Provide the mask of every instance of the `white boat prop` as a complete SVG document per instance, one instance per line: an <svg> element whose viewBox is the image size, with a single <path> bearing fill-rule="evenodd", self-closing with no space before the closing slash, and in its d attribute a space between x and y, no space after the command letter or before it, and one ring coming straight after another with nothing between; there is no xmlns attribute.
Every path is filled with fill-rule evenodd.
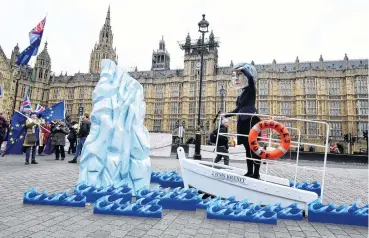
<svg viewBox="0 0 369 238"><path fill-rule="evenodd" d="M294 184L296 184L298 168L303 169L322 171L321 195L320 199L323 200L325 170L328 150L329 124L325 122L282 117L286 120L308 122L322 124L326 126L326 140L324 145L315 144L301 143L300 140L301 134L299 129L287 127L290 130L296 130L298 133L298 138L296 142L291 139L291 147L297 147L297 156L295 164L261 159L266 163L266 174L261 174L259 180L243 176L248 171L236 167L221 165L213 162L209 162L198 160L187 159L183 148L181 146L177 150L185 188L194 187L208 194L225 198L234 196L240 201L247 198L250 203L256 203L260 202L263 205L267 205L279 203L283 206L287 206L296 203L299 208L304 210L306 215L308 211L308 204L318 198L317 194L313 192L298 189L294 187L290 187L289 179L268 175L268 165L275 163L281 163L287 166L296 166ZM325 148L324 161L323 169L300 166L298 164L299 151L300 145L305 145ZM244 115L259 116L261 119L266 118L276 120L279 118L267 115L243 113L232 113L232 115ZM219 133L220 123L218 123L218 135L236 136L249 136L229 133ZM270 147L273 141L280 141L272 138L270 133L269 144L268 149L275 149ZM227 154L219 152L213 152L216 154L228 155ZM231 156L229 160L234 160ZM245 156L241 160L245 161ZM221 116L227 115L223 113ZM218 137L216 143L218 143ZM256 160L251 158L248 159Z"/></svg>

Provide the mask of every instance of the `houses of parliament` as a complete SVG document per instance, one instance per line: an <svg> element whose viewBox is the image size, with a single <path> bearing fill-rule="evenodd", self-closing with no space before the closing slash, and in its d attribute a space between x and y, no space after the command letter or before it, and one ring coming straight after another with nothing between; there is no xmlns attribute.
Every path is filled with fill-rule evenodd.
<svg viewBox="0 0 369 238"><path fill-rule="evenodd" d="M294 62L279 64L274 59L271 64L253 64L258 71L257 92L257 108L259 114L280 115L296 118L327 121L330 125L330 143L343 143L343 135L349 133L362 139L364 129L368 130L368 59L350 59L344 54L341 60L325 61L322 56L315 62L300 62L297 56ZM18 44L13 50L9 59L0 47L0 80L4 93L0 109L11 115L13 106L14 97L16 97L16 109L18 109L25 96L27 86L30 85L29 95L33 106L37 105L50 106L65 99L66 113L76 120L80 112L92 112L92 92L99 79L100 63L102 59L110 59L118 63L118 57L113 46L113 37L109 8L104 24L100 32L98 42L92 49L89 65L89 73L77 73L73 75L55 75L52 71L52 62L46 44L37 57L34 68L27 66L20 68L15 64L19 49ZM146 107L145 126L152 132L173 132L178 121L185 129L185 138L194 137L196 129L198 106L201 39L194 39L188 34L184 41L179 44L184 54L184 69L170 70L170 55L163 39L160 40L158 49L152 53L152 66L150 71L133 71L129 73L143 85ZM214 128L213 119L219 111L228 112L234 109L237 93L231 82L232 61L228 66L218 66L218 53L219 41L212 31L205 42L204 53L204 74L202 91L201 126L205 134ZM315 142L324 139L325 129L314 123L295 121L284 121L285 126L300 128L303 141ZM231 123L230 131L236 132L235 123ZM32 83L28 82L33 72L34 77ZM14 90L18 80L18 91ZM366 143L361 139L362 144Z"/></svg>

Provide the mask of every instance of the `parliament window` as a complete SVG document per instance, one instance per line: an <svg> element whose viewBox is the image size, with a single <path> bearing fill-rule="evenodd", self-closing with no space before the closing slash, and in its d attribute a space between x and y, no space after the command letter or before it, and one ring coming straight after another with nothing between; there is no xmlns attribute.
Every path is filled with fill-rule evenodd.
<svg viewBox="0 0 369 238"><path fill-rule="evenodd" d="M74 88L68 88L68 92L67 90L68 93L67 98L69 99L73 99L74 97Z"/></svg>
<svg viewBox="0 0 369 238"><path fill-rule="evenodd" d="M81 90L80 91L79 98L81 99L85 98L86 94L86 89L88 88L83 87L79 89Z"/></svg>
<svg viewBox="0 0 369 238"><path fill-rule="evenodd" d="M153 130L155 132L160 132L162 127L162 120L158 119L156 119L155 121L154 119L154 123Z"/></svg>
<svg viewBox="0 0 369 238"><path fill-rule="evenodd" d="M329 104L329 115L332 116L340 116L340 101L330 101Z"/></svg>
<svg viewBox="0 0 369 238"><path fill-rule="evenodd" d="M155 103L154 114L156 114L156 115L161 117L163 113L163 103L161 102L158 103L158 102Z"/></svg>
<svg viewBox="0 0 369 238"><path fill-rule="evenodd" d="M340 122L332 122L330 126L331 126L331 136L334 137L341 137L342 135L342 127Z"/></svg>
<svg viewBox="0 0 369 238"><path fill-rule="evenodd" d="M366 76L360 76L356 77L354 82L355 92L357 94L368 94L368 77Z"/></svg>
<svg viewBox="0 0 369 238"><path fill-rule="evenodd" d="M190 102L189 105L189 114L195 114L196 112L196 104L193 100L193 102Z"/></svg>
<svg viewBox="0 0 369 238"><path fill-rule="evenodd" d="M338 79L329 79L328 84L328 94L331 95L340 95L340 80Z"/></svg>
<svg viewBox="0 0 369 238"><path fill-rule="evenodd" d="M281 106L280 115L288 116L292 115L292 102L281 102Z"/></svg>
<svg viewBox="0 0 369 238"><path fill-rule="evenodd" d="M156 98L163 98L164 96L164 86L162 85L156 85Z"/></svg>
<svg viewBox="0 0 369 238"><path fill-rule="evenodd" d="M189 89L189 97L195 97L195 84L193 83L191 83Z"/></svg>
<svg viewBox="0 0 369 238"><path fill-rule="evenodd" d="M179 114L179 102L172 102L171 105L171 114Z"/></svg>
<svg viewBox="0 0 369 238"><path fill-rule="evenodd" d="M368 110L368 100L357 100L356 103L356 113L357 115L368 116L369 111Z"/></svg>
<svg viewBox="0 0 369 238"><path fill-rule="evenodd" d="M66 104L66 114L68 115L72 115L72 111L73 105L71 104Z"/></svg>
<svg viewBox="0 0 369 238"><path fill-rule="evenodd" d="M318 135L318 124L316 123L309 122L305 122L305 130L307 135L311 135L315 136Z"/></svg>
<svg viewBox="0 0 369 238"><path fill-rule="evenodd" d="M60 93L59 88L55 88L54 91L54 93L53 98L56 99L60 99Z"/></svg>
<svg viewBox="0 0 369 238"><path fill-rule="evenodd" d="M259 99L258 104L258 112L259 114L263 114L268 115L269 113L269 108L268 101L260 101Z"/></svg>
<svg viewBox="0 0 369 238"><path fill-rule="evenodd" d="M281 80L280 83L280 95L283 96L292 96L292 84L291 80Z"/></svg>
<svg viewBox="0 0 369 238"><path fill-rule="evenodd" d="M316 79L314 78L309 78L305 79L304 87L305 91L304 89L306 95L313 95L311 94L315 95L316 93Z"/></svg>
<svg viewBox="0 0 369 238"><path fill-rule="evenodd" d="M316 100L306 100L305 103L305 114L308 115L316 115L317 113L317 107Z"/></svg>
<svg viewBox="0 0 369 238"><path fill-rule="evenodd" d="M358 122L357 125L358 133L359 137L363 137L363 132L367 130L368 130L368 122Z"/></svg>
<svg viewBox="0 0 369 238"><path fill-rule="evenodd" d="M174 97L179 97L180 85L178 84L172 84L171 87L171 96Z"/></svg>
<svg viewBox="0 0 369 238"><path fill-rule="evenodd" d="M223 91L224 95L223 96L226 96L227 92L227 89L226 84L222 81L218 81L217 84L217 96L222 96L221 94L222 91L221 90L223 87Z"/></svg>
<svg viewBox="0 0 369 238"><path fill-rule="evenodd" d="M258 81L259 87L258 85L259 95L268 95L268 81L265 79L260 80Z"/></svg>

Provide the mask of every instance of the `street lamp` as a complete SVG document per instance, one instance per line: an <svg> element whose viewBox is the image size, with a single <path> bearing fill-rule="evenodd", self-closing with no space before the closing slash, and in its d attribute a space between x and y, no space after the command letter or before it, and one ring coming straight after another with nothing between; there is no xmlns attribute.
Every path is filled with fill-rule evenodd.
<svg viewBox="0 0 369 238"><path fill-rule="evenodd" d="M224 112L224 101L225 89L223 88L223 84L220 90L221 100L221 105L220 109L223 114Z"/></svg>
<svg viewBox="0 0 369 238"><path fill-rule="evenodd" d="M200 153L201 147L201 131L200 126L201 104L202 89L203 71L203 67L204 43L204 39L205 35L208 31L209 22L205 19L205 14L202 15L202 20L198 23L199 31L202 35L201 54L201 59L200 64L201 62L200 72L199 93L199 101L198 106L199 104L198 113L198 118L196 136L195 152L194 157L195 160L201 160L201 151Z"/></svg>

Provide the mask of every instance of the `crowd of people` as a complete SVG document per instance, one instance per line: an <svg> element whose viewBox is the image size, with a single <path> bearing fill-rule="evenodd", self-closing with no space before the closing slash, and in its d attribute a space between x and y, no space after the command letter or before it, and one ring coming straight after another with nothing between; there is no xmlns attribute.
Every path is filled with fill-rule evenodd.
<svg viewBox="0 0 369 238"><path fill-rule="evenodd" d="M23 144L22 151L25 155L25 165L34 164L39 164L36 160L36 152L38 155L47 154L55 154L55 160L63 160L66 158L66 138L69 142L69 147L67 150L67 154L74 154L73 160L67 161L70 163L77 163L77 159L81 154L84 142L89 134L91 124L89 114L87 113L80 119L80 123L75 121L71 121L69 115L63 120L54 120L47 124L37 112L31 112L27 117L26 124L25 122L26 131ZM10 124L3 114L4 113L0 113L0 146L6 141L10 131ZM50 148L46 151L47 144Z"/></svg>

